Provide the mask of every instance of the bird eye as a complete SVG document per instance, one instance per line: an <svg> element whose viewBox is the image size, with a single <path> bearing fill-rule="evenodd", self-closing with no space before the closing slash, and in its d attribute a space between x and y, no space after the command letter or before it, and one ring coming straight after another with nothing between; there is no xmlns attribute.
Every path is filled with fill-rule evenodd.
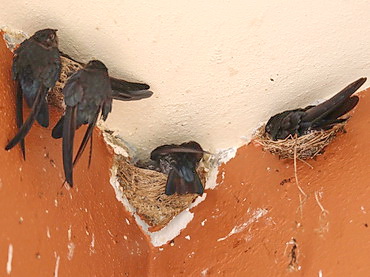
<svg viewBox="0 0 370 277"><path fill-rule="evenodd" d="M54 40L55 39L55 35L54 34L50 34L49 37L50 40Z"/></svg>

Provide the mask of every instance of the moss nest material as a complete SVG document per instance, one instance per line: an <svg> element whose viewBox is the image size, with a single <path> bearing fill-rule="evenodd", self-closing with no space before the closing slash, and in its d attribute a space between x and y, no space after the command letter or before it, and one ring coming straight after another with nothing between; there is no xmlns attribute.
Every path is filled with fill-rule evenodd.
<svg viewBox="0 0 370 277"><path fill-rule="evenodd" d="M184 210L188 208L191 203L198 197L198 194L192 194L180 195L176 194L168 196L164 193L167 179L167 175L150 169L140 168L132 164L129 159L121 155L116 155L116 164L118 168L117 173L117 178L122 190L128 201L136 210L136 212L150 227L163 227L175 216ZM205 181L206 169L201 163L197 171L202 181L202 184L205 185Z"/></svg>
<svg viewBox="0 0 370 277"><path fill-rule="evenodd" d="M294 159L296 153L296 158L301 159L311 159L318 155L323 153L326 146L336 137L338 133L344 133L345 131L344 127L345 123L341 123L336 125L332 128L328 130L317 131L313 131L303 136L297 137L290 136L283 140L279 140L275 141L271 139L265 131L265 125L261 126L257 131L254 137L254 141L261 145L264 151L268 151L282 159Z"/></svg>

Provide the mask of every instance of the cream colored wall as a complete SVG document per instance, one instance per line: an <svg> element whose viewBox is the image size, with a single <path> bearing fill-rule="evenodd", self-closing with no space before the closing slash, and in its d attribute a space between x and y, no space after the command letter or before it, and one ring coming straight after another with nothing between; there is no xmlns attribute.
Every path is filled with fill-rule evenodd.
<svg viewBox="0 0 370 277"><path fill-rule="evenodd" d="M332 95L358 77L370 75L370 5L368 1L318 1L314 0L294 1L245 0L213 1L120 0L98 1L55 0L9 1L2 0L3 4L0 12L0 24L19 29L31 34L38 29L49 27L59 28L60 48L77 59L86 60L97 57L105 62L112 74L134 80L149 82L155 94L152 98L137 102L115 103L108 123L110 127L120 129L122 137L145 153L160 144L196 139L207 149L213 150L243 144L242 136L249 138L254 129L273 114L281 110L307 104Z"/></svg>

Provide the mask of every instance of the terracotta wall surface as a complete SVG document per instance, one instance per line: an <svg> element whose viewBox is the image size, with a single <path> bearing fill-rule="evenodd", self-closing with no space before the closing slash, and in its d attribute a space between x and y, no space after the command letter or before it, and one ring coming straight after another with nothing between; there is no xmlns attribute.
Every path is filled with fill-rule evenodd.
<svg viewBox="0 0 370 277"><path fill-rule="evenodd" d="M22 160L20 149L16 147L10 151L0 150L0 276L67 276L291 276L370 276L370 238L370 117L370 91L360 92L360 102L346 128L347 133L341 135L315 160L308 161L310 166L298 160L298 175L300 186L307 196L299 200L300 193L295 182L293 162L280 160L253 144L240 147L235 158L219 168L218 185L214 190L207 190L207 199L191 210L195 217L178 237L162 247L153 248L133 218L117 200L109 180L112 161L112 152L105 144L99 130L94 131L94 148L91 168L87 169L87 155L83 156L75 170L75 188L68 190L63 187L63 171L61 159L61 142L50 137L51 128L45 129L35 124L26 139L27 161ZM11 81L10 69L12 56L0 39L0 108L1 122L0 146L5 144L15 133L15 119L14 88ZM51 113L52 127L60 113L52 108ZM81 140L84 129L77 132L77 140Z"/></svg>
<svg viewBox="0 0 370 277"><path fill-rule="evenodd" d="M327 147L326 152L315 160L308 161L312 168L306 164L298 161L297 173L300 186L307 197L300 206L299 197L300 193L295 182L293 161L283 161L250 144L239 149L235 158L220 168L218 179L219 185L214 191L209 191L205 201L193 209L194 219L174 242L160 249L156 249L153 276L321 276L370 276L370 270L370 170L370 90L360 93L360 102L346 128L347 133L339 136L332 144Z"/></svg>
<svg viewBox="0 0 370 277"><path fill-rule="evenodd" d="M62 188L63 176L61 149L61 141L51 139L51 129L60 113L52 109L50 128L45 129L35 124L26 139L26 150L27 160L23 161L19 146L7 152L3 148L16 131L15 124L15 108L14 89L12 85L10 72L12 55L6 48L2 38L0 44L0 114L1 118L0 125L0 157L1 161L0 172L0 276L6 276L6 265L8 261L9 246L12 245L13 251L11 266L11 276L57 276L93 276L145 276L147 271L146 263L150 253L147 239L136 225L134 219L115 198L114 190L109 183L109 171L112 164L112 152L106 146L99 132L94 132L94 147L91 168L87 169L87 155L83 156L75 170L75 179L76 187L70 190ZM84 130L76 132L76 140L81 141Z"/></svg>

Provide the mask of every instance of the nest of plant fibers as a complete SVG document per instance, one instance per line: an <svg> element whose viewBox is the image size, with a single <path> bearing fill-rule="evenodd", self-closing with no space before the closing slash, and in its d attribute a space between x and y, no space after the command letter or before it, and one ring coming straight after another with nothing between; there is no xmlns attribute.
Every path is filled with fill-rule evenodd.
<svg viewBox="0 0 370 277"><path fill-rule="evenodd" d="M64 87L67 80L71 75L77 71L82 68L82 65L72 60L65 57L61 57L61 73L59 79L56 83L55 87L49 92L48 97L48 103L62 110L66 109L65 108L64 99L62 91L63 87Z"/></svg>
<svg viewBox="0 0 370 277"><path fill-rule="evenodd" d="M175 194L169 196L165 194L165 188L167 179L167 175L153 170L137 167L130 163L128 159L119 155L116 158L116 163L118 167L117 173L117 177L123 192L130 204L136 209L136 213L151 227L162 228L175 216L184 210L188 208L191 203L195 200L198 194L191 194L181 195ZM197 171L204 186L205 183L205 176L206 170L200 165Z"/></svg>
<svg viewBox="0 0 370 277"><path fill-rule="evenodd" d="M265 131L265 125L259 128L255 134L254 141L261 145L264 151L268 151L282 159L311 159L318 155L323 153L326 146L336 137L338 133L344 133L345 131L344 127L345 123L335 125L332 129L327 130L317 131L313 131L308 134L298 137L294 137L290 136L283 140L279 140L275 141L271 139Z"/></svg>

